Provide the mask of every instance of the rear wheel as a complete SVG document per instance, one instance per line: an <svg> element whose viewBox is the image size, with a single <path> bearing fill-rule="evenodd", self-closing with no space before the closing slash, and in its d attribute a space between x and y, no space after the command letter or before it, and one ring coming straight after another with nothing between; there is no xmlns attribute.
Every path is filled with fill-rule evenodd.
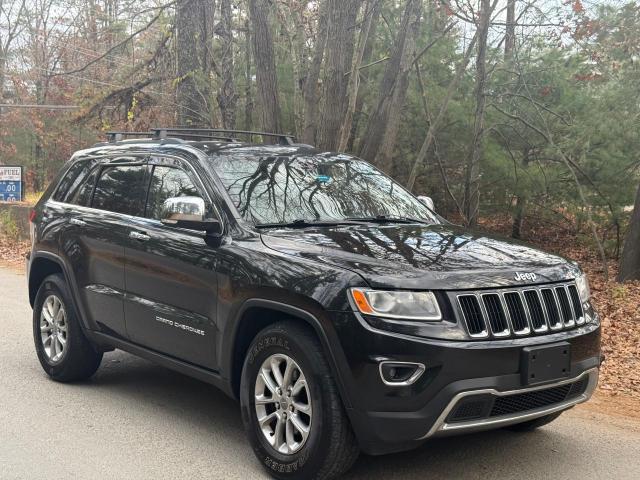
<svg viewBox="0 0 640 480"><path fill-rule="evenodd" d="M85 336L72 306L70 294L64 278L59 274L48 276L41 285L35 299L33 313L33 332L35 347L41 366L50 377L57 381L68 382L87 379L95 373L101 363L102 355L89 341Z"/></svg>
<svg viewBox="0 0 640 480"><path fill-rule="evenodd" d="M312 331L294 322L286 321L271 326L259 333L248 350L243 369L240 394L243 421L251 444L259 460L272 476L282 479L307 479L326 480L337 477L349 469L359 454L359 449L347 418L332 375L319 343Z"/></svg>
<svg viewBox="0 0 640 480"><path fill-rule="evenodd" d="M548 424L552 422L558 418L563 412L555 413L540 417L535 419L505 427L506 429L517 432L529 432Z"/></svg>

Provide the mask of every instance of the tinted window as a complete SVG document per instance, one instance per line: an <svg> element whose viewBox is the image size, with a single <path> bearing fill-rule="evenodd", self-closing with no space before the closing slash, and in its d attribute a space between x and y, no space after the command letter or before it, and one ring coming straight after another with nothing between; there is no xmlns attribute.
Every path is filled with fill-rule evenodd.
<svg viewBox="0 0 640 480"><path fill-rule="evenodd" d="M91 197L97 176L100 169L95 167L94 169L74 192L70 192L66 200L67 203L84 206L89 206L91 202Z"/></svg>
<svg viewBox="0 0 640 480"><path fill-rule="evenodd" d="M146 190L147 166L114 166L103 169L96 185L92 203L92 207L113 212L138 216L142 216L144 209L144 201Z"/></svg>
<svg viewBox="0 0 640 480"><path fill-rule="evenodd" d="M90 169L90 164L88 160L85 160L77 162L70 167L60 182L53 196L53 200L65 202L71 197Z"/></svg>
<svg viewBox="0 0 640 480"><path fill-rule="evenodd" d="M195 196L202 197L187 174L183 171L177 168L161 166L155 166L153 172L149 191L146 216L151 218L160 219L162 206L165 200L172 197Z"/></svg>
<svg viewBox="0 0 640 480"><path fill-rule="evenodd" d="M264 223L289 222L296 220L323 221L343 220L350 217L366 217L389 216L408 217L438 223L436 217L415 197L397 183L369 164L348 155L321 155L260 157L254 154L238 154L228 157L212 157L212 164L239 211L245 218L257 224Z"/></svg>

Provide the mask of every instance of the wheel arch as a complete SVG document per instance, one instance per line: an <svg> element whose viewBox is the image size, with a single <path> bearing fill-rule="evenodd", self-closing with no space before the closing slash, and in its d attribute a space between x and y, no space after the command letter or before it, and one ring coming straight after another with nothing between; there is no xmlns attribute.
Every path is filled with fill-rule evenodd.
<svg viewBox="0 0 640 480"><path fill-rule="evenodd" d="M41 254L32 260L29 270L28 281L29 304L33 307L37 293L44 280L49 276L55 274L60 274L67 279L62 263L52 255L52 256Z"/></svg>
<svg viewBox="0 0 640 480"><path fill-rule="evenodd" d="M300 322L312 330L320 342L324 353L327 359L339 389L345 408L350 408L350 402L346 393L336 357L340 352L335 351L339 346L331 342L323 325L316 315L298 307L266 299L248 299L242 306L238 314L231 345L232 345L228 360L230 388L235 398L239 398L240 383L243 365L247 350L255 337L260 331L272 324L286 319Z"/></svg>
<svg viewBox="0 0 640 480"><path fill-rule="evenodd" d="M49 275L56 274L60 274L66 283L74 310L80 321L81 326L85 329L90 329L86 322L86 318L83 314L82 306L79 302L74 282L69 270L65 264L64 260L54 253L48 252L39 252L31 257L28 270L28 283L29 299L31 307L33 308L37 293L42 283Z"/></svg>

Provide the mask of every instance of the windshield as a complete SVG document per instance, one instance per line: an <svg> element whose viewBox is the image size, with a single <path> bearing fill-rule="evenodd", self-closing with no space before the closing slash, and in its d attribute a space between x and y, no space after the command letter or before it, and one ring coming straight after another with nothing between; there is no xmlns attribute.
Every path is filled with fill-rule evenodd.
<svg viewBox="0 0 640 480"><path fill-rule="evenodd" d="M360 219L385 217L408 218L430 223L438 223L434 214L416 198L398 184L368 163L346 155L336 155L270 156L260 157L253 153L236 153L226 156L212 157L212 164L238 210L245 219L257 225L265 224L288 223L302 220L310 222L330 222L356 218Z"/></svg>

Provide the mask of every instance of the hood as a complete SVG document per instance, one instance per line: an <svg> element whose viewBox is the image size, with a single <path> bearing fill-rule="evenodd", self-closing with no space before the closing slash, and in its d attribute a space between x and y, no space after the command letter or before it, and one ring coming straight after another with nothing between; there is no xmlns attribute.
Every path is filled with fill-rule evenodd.
<svg viewBox="0 0 640 480"><path fill-rule="evenodd" d="M518 286L525 284L537 284L572 279L580 272L576 265L563 258L527 246L522 243L467 230L455 226L411 224L407 225L365 225L271 230L262 234L262 240L267 247L288 254L347 269L359 274L373 287L379 288L434 289L445 289L450 290Z"/></svg>

